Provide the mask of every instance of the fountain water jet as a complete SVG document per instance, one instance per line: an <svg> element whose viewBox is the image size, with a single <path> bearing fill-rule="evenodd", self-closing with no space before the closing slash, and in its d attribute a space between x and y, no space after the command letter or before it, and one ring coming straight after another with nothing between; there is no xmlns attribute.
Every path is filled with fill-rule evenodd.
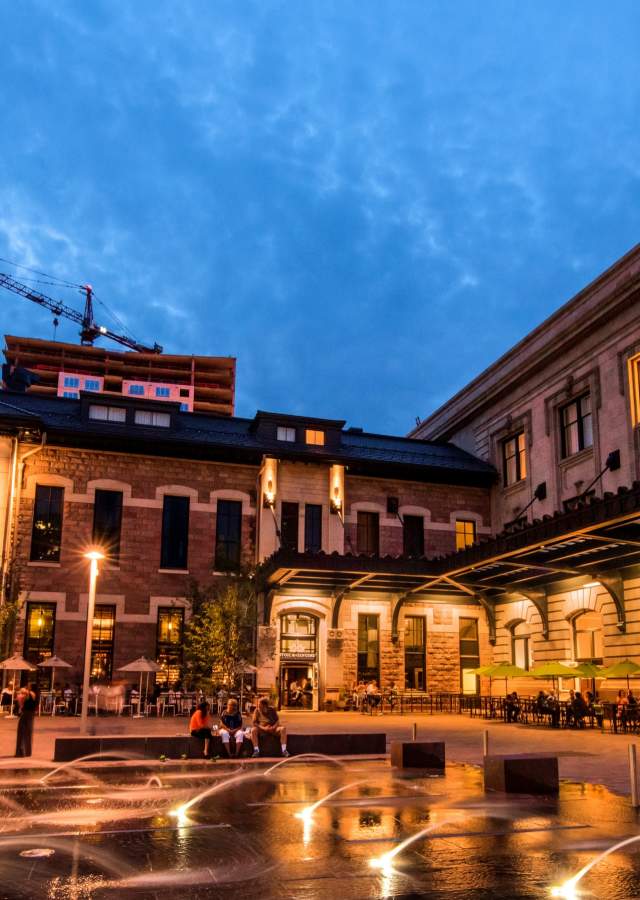
<svg viewBox="0 0 640 900"><path fill-rule="evenodd" d="M404 850L419 839L452 821L452 818L445 820L426 827L407 838L391 850L379 857L372 858L369 862L370 867L382 870L386 876L393 872L392 860Z"/></svg>
<svg viewBox="0 0 640 900"><path fill-rule="evenodd" d="M262 773L265 777L269 775L274 771L285 764L296 761L312 759L321 759L329 761L334 764L344 767L345 763L335 757L319 753L305 753L285 758L281 760Z"/></svg>
<svg viewBox="0 0 640 900"><path fill-rule="evenodd" d="M48 779L59 772L68 769L74 769L78 763L94 759L100 759L106 757L121 759L144 760L147 758L139 754L131 752L105 751L91 754L78 758L62 764L49 772L40 779L40 784L45 784Z"/></svg>
<svg viewBox="0 0 640 900"><path fill-rule="evenodd" d="M343 786L331 792L311 805L296 813L295 812L295 817L307 822L311 821L315 810L317 809L333 797L349 789L367 783L364 781L358 781Z"/></svg>
<svg viewBox="0 0 640 900"><path fill-rule="evenodd" d="M551 896L563 900L575 900L578 898L577 885L588 872L596 865L611 854L624 847L640 841L640 834L621 841L611 846L601 853L576 873L573 877L569 879L561 885L552 887L551 892Z"/></svg>

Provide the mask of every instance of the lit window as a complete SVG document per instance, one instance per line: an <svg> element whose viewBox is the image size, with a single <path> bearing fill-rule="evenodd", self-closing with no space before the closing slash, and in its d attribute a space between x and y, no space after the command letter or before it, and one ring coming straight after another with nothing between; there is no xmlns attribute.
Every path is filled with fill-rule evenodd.
<svg viewBox="0 0 640 900"><path fill-rule="evenodd" d="M307 429L305 433L305 442L310 445L324 446L325 441L325 435L323 431Z"/></svg>
<svg viewBox="0 0 640 900"><path fill-rule="evenodd" d="M137 384L129 385L129 395L140 396L144 395L145 391L144 385Z"/></svg>
<svg viewBox="0 0 640 900"><path fill-rule="evenodd" d="M505 487L509 486L525 479L527 474L526 465L525 434L521 432L503 441L502 445L503 453L503 483Z"/></svg>
<svg viewBox="0 0 640 900"><path fill-rule="evenodd" d="M156 387L155 393L156 397L161 398L168 398L170 395L170 389L167 387Z"/></svg>
<svg viewBox="0 0 640 900"><path fill-rule="evenodd" d="M189 411L189 409L188 404L184 403L181 403L180 406L180 411Z"/></svg>
<svg viewBox="0 0 640 900"><path fill-rule="evenodd" d="M629 393L630 397L632 424L634 428L640 424L640 353L628 360Z"/></svg>
<svg viewBox="0 0 640 900"><path fill-rule="evenodd" d="M527 671L531 668L533 662L532 653L532 648L528 626L523 621L515 625L512 629L512 664Z"/></svg>
<svg viewBox="0 0 640 900"><path fill-rule="evenodd" d="M92 404L89 408L89 418L100 421L118 423L124 423L126 420L126 409L123 407L116 407Z"/></svg>
<svg viewBox="0 0 640 900"><path fill-rule="evenodd" d="M79 396L78 392L74 391L65 391L63 392L63 396L64 398L73 399L77 399L80 397Z"/></svg>
<svg viewBox="0 0 640 900"><path fill-rule="evenodd" d="M64 376L64 387L73 388L78 388L80 383L79 378L74 376Z"/></svg>
<svg viewBox="0 0 640 900"><path fill-rule="evenodd" d="M95 392L100 390L100 382L96 380L89 379L85 380L84 388L86 391L90 391Z"/></svg>
<svg viewBox="0 0 640 900"><path fill-rule="evenodd" d="M573 621L574 635L574 653L577 661L601 662L604 654L603 647L603 623L601 613L594 611L587 611L577 616Z"/></svg>
<svg viewBox="0 0 640 900"><path fill-rule="evenodd" d="M473 520L466 520L458 519L455 523L456 546L456 550L462 550L476 542L476 522Z"/></svg>
<svg viewBox="0 0 640 900"><path fill-rule="evenodd" d="M563 459L592 446L593 442L592 429L591 399L589 394L585 394L560 409L561 423L561 450Z"/></svg>
<svg viewBox="0 0 640 900"><path fill-rule="evenodd" d="M134 418L135 424L157 427L170 427L170 415L167 413L145 410L136 410Z"/></svg>
<svg viewBox="0 0 640 900"><path fill-rule="evenodd" d="M296 437L296 433L294 428L279 426L277 428L277 440L282 441L291 442L295 442Z"/></svg>

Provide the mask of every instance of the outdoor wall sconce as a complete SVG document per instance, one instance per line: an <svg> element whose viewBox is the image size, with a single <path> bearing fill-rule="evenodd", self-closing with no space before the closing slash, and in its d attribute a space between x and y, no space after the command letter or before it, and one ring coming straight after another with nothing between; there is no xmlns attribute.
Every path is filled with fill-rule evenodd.
<svg viewBox="0 0 640 900"><path fill-rule="evenodd" d="M331 514L338 515L343 523L344 503L344 467L337 464L331 466L329 474L329 506Z"/></svg>
<svg viewBox="0 0 640 900"><path fill-rule="evenodd" d="M270 478L267 482L266 488L264 492L263 501L264 507L273 509L275 505L275 492L273 482Z"/></svg>

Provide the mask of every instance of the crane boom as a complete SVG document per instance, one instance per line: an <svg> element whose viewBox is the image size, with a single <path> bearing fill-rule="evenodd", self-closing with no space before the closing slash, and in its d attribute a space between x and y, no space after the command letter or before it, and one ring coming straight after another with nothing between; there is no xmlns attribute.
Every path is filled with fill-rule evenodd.
<svg viewBox="0 0 640 900"><path fill-rule="evenodd" d="M139 343L125 335L118 334L103 326L97 325L93 319L92 290L88 284L84 288L86 296L84 313L51 298L17 281L7 274L0 273L0 286L29 300L52 312L56 316L61 316L81 325L80 335L82 344L92 345L96 337L105 337L132 350L143 353L161 353L163 348L157 342L151 347Z"/></svg>

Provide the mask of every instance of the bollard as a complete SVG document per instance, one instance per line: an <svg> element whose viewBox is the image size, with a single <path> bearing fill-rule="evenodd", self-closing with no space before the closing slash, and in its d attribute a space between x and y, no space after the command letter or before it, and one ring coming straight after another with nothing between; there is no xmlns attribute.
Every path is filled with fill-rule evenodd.
<svg viewBox="0 0 640 900"><path fill-rule="evenodd" d="M417 738L417 723L413 723L412 730L412 741L416 742Z"/></svg>
<svg viewBox="0 0 640 900"><path fill-rule="evenodd" d="M483 735L483 757L487 757L489 754L489 734L488 730L484 730Z"/></svg>
<svg viewBox="0 0 640 900"><path fill-rule="evenodd" d="M629 758L629 767L631 790L631 804L633 808L638 808L640 805L638 797L637 763L636 745L634 744L629 744L628 748Z"/></svg>

